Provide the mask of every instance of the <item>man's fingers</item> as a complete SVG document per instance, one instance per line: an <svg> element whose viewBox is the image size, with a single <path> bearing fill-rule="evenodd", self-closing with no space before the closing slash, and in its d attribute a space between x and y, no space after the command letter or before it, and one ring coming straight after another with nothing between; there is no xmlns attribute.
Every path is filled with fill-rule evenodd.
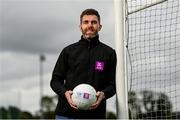
<svg viewBox="0 0 180 120"><path fill-rule="evenodd" d="M69 91L66 91L65 95L68 102L71 107L75 109L78 109L76 105L72 100L72 97L71 97L73 93L70 89Z"/></svg>
<svg viewBox="0 0 180 120"><path fill-rule="evenodd" d="M78 110L78 109L76 105L72 103L70 103L70 106L75 109Z"/></svg>
<svg viewBox="0 0 180 120"><path fill-rule="evenodd" d="M95 109L100 105L101 101L105 98L104 93L104 92L97 91L99 92L96 93L97 99L95 103L91 105L90 109Z"/></svg>

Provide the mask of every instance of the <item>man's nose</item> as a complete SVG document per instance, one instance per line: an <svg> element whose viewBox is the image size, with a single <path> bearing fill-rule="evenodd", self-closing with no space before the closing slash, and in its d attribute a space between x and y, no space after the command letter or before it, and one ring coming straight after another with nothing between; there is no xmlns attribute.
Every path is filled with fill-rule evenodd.
<svg viewBox="0 0 180 120"><path fill-rule="evenodd" d="M88 26L92 26L93 24L94 23L90 22L89 21Z"/></svg>

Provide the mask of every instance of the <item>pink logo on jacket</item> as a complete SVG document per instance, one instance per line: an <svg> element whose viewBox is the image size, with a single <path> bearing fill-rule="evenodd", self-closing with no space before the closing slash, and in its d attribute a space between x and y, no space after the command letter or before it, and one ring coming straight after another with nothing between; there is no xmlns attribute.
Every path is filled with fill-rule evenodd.
<svg viewBox="0 0 180 120"><path fill-rule="evenodd" d="M95 66L95 70L102 71L104 70L104 62L100 61L96 61Z"/></svg>

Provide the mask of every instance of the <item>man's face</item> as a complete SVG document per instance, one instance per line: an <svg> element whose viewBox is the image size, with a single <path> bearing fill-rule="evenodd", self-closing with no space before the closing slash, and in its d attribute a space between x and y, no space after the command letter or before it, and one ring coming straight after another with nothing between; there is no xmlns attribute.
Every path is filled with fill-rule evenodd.
<svg viewBox="0 0 180 120"><path fill-rule="evenodd" d="M82 21L80 25L80 29L82 33L84 38L89 39L95 37L97 35L101 28L100 21L98 21L98 19L96 15L85 15L82 17Z"/></svg>

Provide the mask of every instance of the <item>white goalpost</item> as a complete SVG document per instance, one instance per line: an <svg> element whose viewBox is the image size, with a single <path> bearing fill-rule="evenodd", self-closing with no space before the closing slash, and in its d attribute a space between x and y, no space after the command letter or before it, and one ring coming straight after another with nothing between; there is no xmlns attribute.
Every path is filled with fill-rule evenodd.
<svg viewBox="0 0 180 120"><path fill-rule="evenodd" d="M128 108L127 87L126 71L126 67L125 66L126 60L124 56L125 56L125 47L124 49L126 39L125 32L126 31L125 22L126 13L125 6L125 0L114 0L115 19L115 46L117 57L117 61L116 78L116 87L117 95L116 93L117 99L117 118L122 119L127 119L128 117Z"/></svg>

